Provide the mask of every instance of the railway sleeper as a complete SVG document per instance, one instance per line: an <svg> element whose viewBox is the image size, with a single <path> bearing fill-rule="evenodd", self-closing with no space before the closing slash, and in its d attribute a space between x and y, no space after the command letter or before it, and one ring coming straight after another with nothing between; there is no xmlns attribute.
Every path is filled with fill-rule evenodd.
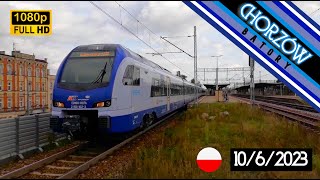
<svg viewBox="0 0 320 180"><path fill-rule="evenodd" d="M67 163L78 164L82 164L86 162L87 161L76 161L62 160L58 160L58 162Z"/></svg>
<svg viewBox="0 0 320 180"><path fill-rule="evenodd" d="M63 167L60 166L48 165L44 167L52 169L66 170L71 170L75 168L71 167L61 166Z"/></svg>
<svg viewBox="0 0 320 180"><path fill-rule="evenodd" d="M43 173L36 171L32 172L29 174L40 176L46 176L55 177L59 177L63 175L63 174L49 173Z"/></svg>

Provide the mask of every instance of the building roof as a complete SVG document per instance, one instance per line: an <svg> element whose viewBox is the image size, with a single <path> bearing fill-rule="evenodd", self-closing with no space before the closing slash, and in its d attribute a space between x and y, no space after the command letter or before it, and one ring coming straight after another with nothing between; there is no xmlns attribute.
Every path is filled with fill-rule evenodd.
<svg viewBox="0 0 320 180"><path fill-rule="evenodd" d="M272 87L284 84L281 82L278 83L256 83L255 82L254 87L257 88ZM237 90L244 89L248 89L250 88L250 84L248 85L246 85L235 88Z"/></svg>
<svg viewBox="0 0 320 180"><path fill-rule="evenodd" d="M30 54L20 53L20 51L15 51L11 52L14 53L11 55L5 54L5 53L3 50L1 54L0 55L0 56L4 56L12 58L16 58L29 60L33 60L33 59L30 59L22 57L17 57L13 55L15 53L17 53L27 55L34 56ZM36 57L34 60L40 62L45 63L49 63L46 61L46 57L44 60L40 59L36 59Z"/></svg>
<svg viewBox="0 0 320 180"><path fill-rule="evenodd" d="M203 84L208 90L209 88L212 89L216 89L216 85L214 84ZM218 84L218 88L221 89L231 84Z"/></svg>

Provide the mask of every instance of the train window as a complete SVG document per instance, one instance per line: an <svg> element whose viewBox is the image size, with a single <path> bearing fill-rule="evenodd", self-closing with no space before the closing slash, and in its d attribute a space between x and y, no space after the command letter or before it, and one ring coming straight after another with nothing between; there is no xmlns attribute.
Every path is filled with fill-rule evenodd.
<svg viewBox="0 0 320 180"><path fill-rule="evenodd" d="M162 94L162 88L159 80L158 79L154 79L153 77L152 81L151 92L151 97L155 97L163 95Z"/></svg>
<svg viewBox="0 0 320 180"><path fill-rule="evenodd" d="M125 71L122 82L123 82L124 85L139 86L140 84L140 68L136 67L132 65L128 65Z"/></svg>
<svg viewBox="0 0 320 180"><path fill-rule="evenodd" d="M123 78L122 82L123 82L124 85L132 85L133 78L134 66L132 65L128 65L126 68Z"/></svg>
<svg viewBox="0 0 320 180"><path fill-rule="evenodd" d="M161 86L161 95L163 96L167 96L167 90L166 85L164 80L161 80L161 84L160 82Z"/></svg>
<svg viewBox="0 0 320 180"><path fill-rule="evenodd" d="M170 85L171 93L170 95L173 96L175 95L175 84L172 84Z"/></svg>
<svg viewBox="0 0 320 180"><path fill-rule="evenodd" d="M175 83L171 84L171 95L173 96L182 95L183 91L183 87L181 85L177 84L173 84Z"/></svg>
<svg viewBox="0 0 320 180"><path fill-rule="evenodd" d="M131 85L138 86L140 85L140 68L139 68L135 66L134 68L133 79L133 84Z"/></svg>

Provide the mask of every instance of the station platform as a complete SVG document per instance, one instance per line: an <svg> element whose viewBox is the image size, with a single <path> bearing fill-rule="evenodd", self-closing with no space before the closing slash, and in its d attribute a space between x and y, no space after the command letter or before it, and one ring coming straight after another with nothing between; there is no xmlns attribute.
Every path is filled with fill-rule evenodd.
<svg viewBox="0 0 320 180"><path fill-rule="evenodd" d="M228 95L229 100L228 101L224 101L224 99L223 98L219 99L219 100L218 102L216 98L215 97L215 96L204 96L199 99L199 103L213 103L217 102L222 103L236 103L240 102L237 98L229 96Z"/></svg>

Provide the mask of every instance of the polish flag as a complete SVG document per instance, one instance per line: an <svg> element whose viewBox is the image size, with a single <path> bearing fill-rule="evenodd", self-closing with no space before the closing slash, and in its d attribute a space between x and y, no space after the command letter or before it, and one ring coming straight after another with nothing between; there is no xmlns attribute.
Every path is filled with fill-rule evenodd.
<svg viewBox="0 0 320 180"><path fill-rule="evenodd" d="M213 172L217 170L220 167L222 160L220 153L214 148L208 147L203 149L198 153L197 158L197 163L200 169L206 172Z"/></svg>

